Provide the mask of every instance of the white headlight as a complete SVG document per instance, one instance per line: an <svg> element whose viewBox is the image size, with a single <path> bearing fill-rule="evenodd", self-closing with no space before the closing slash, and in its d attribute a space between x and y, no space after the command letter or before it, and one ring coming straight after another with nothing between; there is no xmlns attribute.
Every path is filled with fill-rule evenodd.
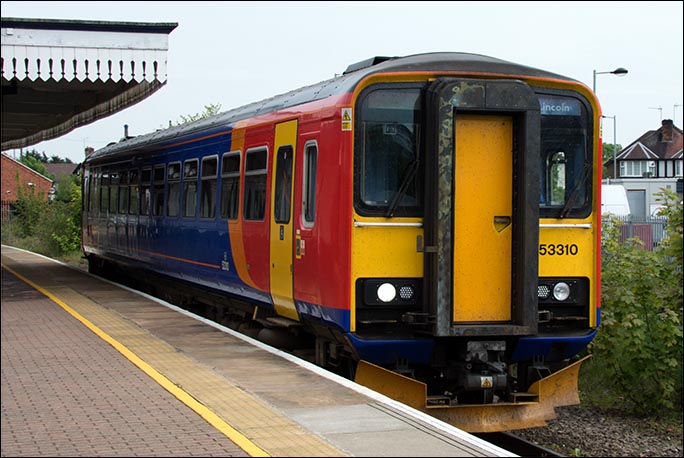
<svg viewBox="0 0 684 458"><path fill-rule="evenodd" d="M380 301L385 302L390 302L395 299L396 295L396 288L392 284L388 283L383 283L378 287L377 292L377 296Z"/></svg>
<svg viewBox="0 0 684 458"><path fill-rule="evenodd" d="M564 282L559 282L554 286L553 293L554 298L558 301L565 301L570 295L570 288L568 284Z"/></svg>

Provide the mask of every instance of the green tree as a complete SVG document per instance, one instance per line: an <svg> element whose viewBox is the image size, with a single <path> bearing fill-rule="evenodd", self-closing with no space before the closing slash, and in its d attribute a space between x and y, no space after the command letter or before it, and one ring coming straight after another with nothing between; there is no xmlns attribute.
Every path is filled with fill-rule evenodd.
<svg viewBox="0 0 684 458"><path fill-rule="evenodd" d="M20 156L19 161L21 163L44 176L53 179L54 177L49 174L45 166L41 156L37 154L37 153L34 149L32 152L28 152Z"/></svg>
<svg viewBox="0 0 684 458"><path fill-rule="evenodd" d="M614 151L616 148L618 154L623 150L622 145L618 144L614 145L613 143L603 143L602 156L602 163L604 164L608 161L612 160L614 156Z"/></svg>
<svg viewBox="0 0 684 458"><path fill-rule="evenodd" d="M81 180L80 176L75 175L59 176L55 185L56 192L55 193L55 200L63 202L70 202L73 198L73 189L81 187Z"/></svg>
<svg viewBox="0 0 684 458"><path fill-rule="evenodd" d="M204 112L186 116L182 115L180 117L180 121L175 124L180 125L191 122L210 117L219 113L221 108L221 104L212 104L204 106Z"/></svg>
<svg viewBox="0 0 684 458"><path fill-rule="evenodd" d="M68 158L62 158L57 155L52 155L47 163L56 164L72 164L73 162Z"/></svg>
<svg viewBox="0 0 684 458"><path fill-rule="evenodd" d="M47 156L46 156L45 152L39 153L37 150L33 149L22 153L21 156L24 157L30 157L34 158L39 162L45 163L48 162Z"/></svg>

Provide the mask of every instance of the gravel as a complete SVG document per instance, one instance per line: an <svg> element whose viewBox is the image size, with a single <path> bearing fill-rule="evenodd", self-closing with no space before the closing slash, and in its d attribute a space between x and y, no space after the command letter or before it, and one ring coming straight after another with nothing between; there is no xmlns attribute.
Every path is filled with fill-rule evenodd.
<svg viewBox="0 0 684 458"><path fill-rule="evenodd" d="M559 418L548 422L548 426L517 431L513 431L515 434L527 440L567 456L598 457L683 457L683 435L682 424L673 425L646 418L638 418L581 406L572 406L555 409Z"/></svg>

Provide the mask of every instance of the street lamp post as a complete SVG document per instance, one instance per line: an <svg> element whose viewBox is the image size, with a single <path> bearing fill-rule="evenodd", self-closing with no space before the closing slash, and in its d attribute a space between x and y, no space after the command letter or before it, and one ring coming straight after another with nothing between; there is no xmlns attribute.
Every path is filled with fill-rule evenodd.
<svg viewBox="0 0 684 458"><path fill-rule="evenodd" d="M603 72L599 72L595 70L593 70L593 86L592 88L594 93L596 93L596 75L601 74L613 74L617 76L623 76L627 74L628 70L624 68L620 67L612 71Z"/></svg>
<svg viewBox="0 0 684 458"><path fill-rule="evenodd" d="M617 172L616 168L617 160L616 135L616 115L612 116L608 116L602 115L602 118L608 118L613 120L613 147L614 145L613 152L613 156L614 161L613 166L613 179L617 179Z"/></svg>
<svg viewBox="0 0 684 458"><path fill-rule="evenodd" d="M616 179L617 177L617 159L616 136L616 115L612 116L606 116L602 115L602 118L609 118L613 119L613 145L614 149L613 154L613 178ZM593 70L593 84L592 89L595 95L596 93L596 75L603 74L612 74L618 76L623 76L627 74L628 70L622 67L619 67L612 71L606 71L602 72Z"/></svg>

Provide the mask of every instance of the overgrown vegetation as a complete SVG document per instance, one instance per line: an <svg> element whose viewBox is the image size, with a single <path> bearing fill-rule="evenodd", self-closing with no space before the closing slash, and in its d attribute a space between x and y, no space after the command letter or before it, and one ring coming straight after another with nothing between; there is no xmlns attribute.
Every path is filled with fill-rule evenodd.
<svg viewBox="0 0 684 458"><path fill-rule="evenodd" d="M22 248L57 259L78 260L81 256L81 188L78 176L68 176L60 180L57 184L57 191L52 202L47 202L43 196L38 196L33 187L22 192L21 187L15 207L15 213L11 218L2 220L2 243Z"/></svg>
<svg viewBox="0 0 684 458"><path fill-rule="evenodd" d="M594 356L583 368L580 385L584 403L632 414L656 416L678 413L681 422L683 373L682 316L683 307L682 284L682 202L673 192L664 190L658 195L665 208L662 214L668 218L666 239L653 251L643 250L640 239L631 239L621 245L619 241L619 220L611 220L603 227L602 252L602 290L601 325L597 336L588 349Z"/></svg>

